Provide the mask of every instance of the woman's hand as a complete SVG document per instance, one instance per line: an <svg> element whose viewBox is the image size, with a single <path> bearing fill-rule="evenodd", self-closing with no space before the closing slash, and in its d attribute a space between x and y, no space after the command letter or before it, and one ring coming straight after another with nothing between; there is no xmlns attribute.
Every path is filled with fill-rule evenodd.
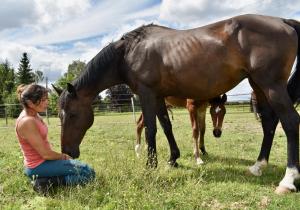
<svg viewBox="0 0 300 210"><path fill-rule="evenodd" d="M62 161L63 160L68 160L73 158L68 155L69 154L62 153L61 156Z"/></svg>

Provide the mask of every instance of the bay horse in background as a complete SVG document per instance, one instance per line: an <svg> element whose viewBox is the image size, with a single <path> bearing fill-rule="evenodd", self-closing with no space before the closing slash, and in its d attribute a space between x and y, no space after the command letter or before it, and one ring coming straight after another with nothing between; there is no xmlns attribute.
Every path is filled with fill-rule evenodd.
<svg viewBox="0 0 300 210"><path fill-rule="evenodd" d="M59 104L61 124L61 140L62 152L66 153L76 159L80 154L79 146L87 130L93 123L94 117L91 104L96 95L100 92L114 85L123 83L127 84L140 99L146 128L145 132L148 145L148 153L147 166L152 167L157 167L156 134L157 130L156 121L157 116L168 140L171 154L168 163L174 166L178 165L176 161L180 156L180 152L174 137L164 100L165 96L170 96L203 100L209 100L230 90L247 77L256 94L262 113L263 140L261 154L258 158L255 167L258 168L268 160L268 155L273 139L276 126L279 119L287 137L287 166L285 175L279 184L276 192L283 192L297 189L293 182L299 178L299 115L293 106L294 96L300 94L300 82L299 47L300 23L294 20L260 15L241 15L198 28L186 30L177 30L152 24L140 27L124 35L118 40L111 43L100 51L87 65L79 77L62 92L59 99ZM289 93L287 89L287 81L291 73L292 65L297 56L297 66L290 80Z"/></svg>
<svg viewBox="0 0 300 210"><path fill-rule="evenodd" d="M199 148L203 155L208 154L205 148L204 139L205 132L206 126L205 122L206 114L206 109L210 104L210 112L213 124L213 135L217 138L221 137L222 131L222 126L224 117L226 112L225 103L227 100L227 95L223 93L223 96L216 97L211 100L207 101L203 101L191 99L187 99L172 97L170 96L165 98L165 102L167 107L186 107L189 113L192 128L193 132L192 132L194 144L194 154L196 162L199 165L204 163L200 156ZM137 121L137 127L136 131L137 135L136 141L135 150L137 157L139 157L141 153L141 136L143 129L145 126L144 121L143 114L141 114Z"/></svg>

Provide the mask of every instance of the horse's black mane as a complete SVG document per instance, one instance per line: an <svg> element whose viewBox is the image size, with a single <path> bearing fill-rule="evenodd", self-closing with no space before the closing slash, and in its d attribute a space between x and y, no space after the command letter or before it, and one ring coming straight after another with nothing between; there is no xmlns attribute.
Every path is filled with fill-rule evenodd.
<svg viewBox="0 0 300 210"><path fill-rule="evenodd" d="M145 36L147 31L146 29L148 29L148 28L156 25L152 24L149 24L147 25L143 25L125 34L121 37L121 40L131 41L135 39L139 39Z"/></svg>
<svg viewBox="0 0 300 210"><path fill-rule="evenodd" d="M86 66L84 70L82 71L80 75L73 83L73 84L77 90L85 86L92 86L96 84L101 77L103 73L103 69L109 68L118 54L118 53L115 47L115 42L112 42L107 46L102 49ZM137 28L123 35L120 40L125 42L125 53L129 51L133 47L143 38L147 35L147 29L154 27L162 27L157 25L150 24L148 25L144 25Z"/></svg>
<svg viewBox="0 0 300 210"><path fill-rule="evenodd" d="M166 28L166 27L153 24L152 22L151 24L145 25L143 25L125 34L121 37L121 40L125 41L125 52L127 53L137 45L135 44L137 44L148 35L149 31L153 29L154 28Z"/></svg>
<svg viewBox="0 0 300 210"><path fill-rule="evenodd" d="M114 46L114 43L110 43L110 44L103 48L93 59L89 61L85 68L81 73L79 77L74 81L74 85L77 90L80 89L85 86L92 86L96 84L101 77L103 73L103 69L109 68L109 66L114 62L112 61L116 58L117 52Z"/></svg>

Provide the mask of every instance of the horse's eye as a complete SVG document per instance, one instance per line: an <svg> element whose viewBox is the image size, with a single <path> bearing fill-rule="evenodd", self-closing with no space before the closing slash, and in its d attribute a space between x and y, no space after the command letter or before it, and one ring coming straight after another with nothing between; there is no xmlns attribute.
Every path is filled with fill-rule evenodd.
<svg viewBox="0 0 300 210"><path fill-rule="evenodd" d="M76 117L76 114L72 113L70 113L69 115L69 119L70 117L71 119Z"/></svg>

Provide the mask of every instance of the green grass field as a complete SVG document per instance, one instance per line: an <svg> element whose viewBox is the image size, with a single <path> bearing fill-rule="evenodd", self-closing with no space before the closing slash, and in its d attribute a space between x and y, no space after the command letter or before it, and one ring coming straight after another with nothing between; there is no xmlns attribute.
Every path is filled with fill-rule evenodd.
<svg viewBox="0 0 300 210"><path fill-rule="evenodd" d="M137 159L134 152L135 134L135 123L131 114L97 116L93 125L87 133L82 143L80 160L89 163L96 170L96 180L84 187L67 187L61 188L47 197L39 196L32 188L27 178L23 174L22 157L14 131L13 120L9 120L9 126L5 127L5 120L0 121L0 209L113 209L300 209L299 193L293 193L283 196L279 196L274 193L275 188L284 175L286 166L286 138L280 126L278 126L271 154L269 166L266 168L262 177L246 176L247 167L255 162L259 151L262 137L260 123L255 120L252 113L230 113L226 115L223 127L223 136L219 139L215 139L212 134L211 118L207 114L206 145L208 156L203 157L205 164L201 166L196 165L193 156L192 134L189 119L186 110L175 110L174 115L173 128L176 140L181 151L181 158L177 160L181 167L173 169L168 166L169 148L165 137L158 125L157 141L159 164L157 169L147 169L145 165L146 161L146 148L143 141L143 158ZM51 117L49 128L49 138L54 147L58 152L60 132L59 120Z"/></svg>

